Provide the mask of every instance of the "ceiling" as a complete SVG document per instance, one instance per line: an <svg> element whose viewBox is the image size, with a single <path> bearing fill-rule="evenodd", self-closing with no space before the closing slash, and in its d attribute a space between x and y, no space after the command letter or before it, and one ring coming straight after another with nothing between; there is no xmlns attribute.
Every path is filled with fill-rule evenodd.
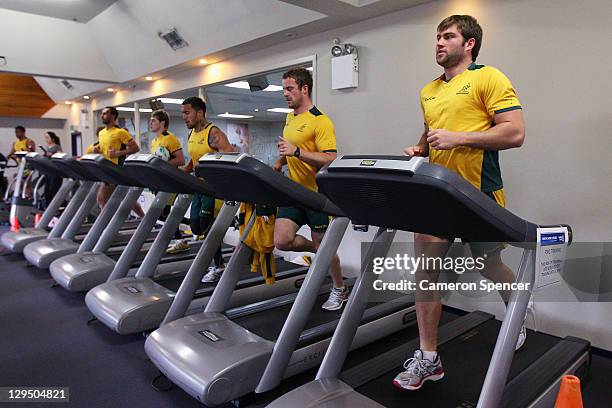
<svg viewBox="0 0 612 408"><path fill-rule="evenodd" d="M271 122L285 121L286 113L278 112L269 112L268 109L277 108L288 108L281 90L271 91L252 91L248 89L236 88L220 84L204 88L204 93L207 106L207 116L212 119L220 114L229 113L254 116L248 120ZM164 109L172 116L181 116L180 101L189 97L198 95L198 89L194 88L168 94L159 97L177 99L176 103L164 103ZM284 69L264 75L269 85L282 86L282 76ZM149 109L149 100L138 101L140 108ZM133 103L122 105L132 109Z"/></svg>
<svg viewBox="0 0 612 408"><path fill-rule="evenodd" d="M210 63L230 59L240 55L414 6L429 0L224 0L219 8L220 0L31 0L0 0L0 38L10 38L20 31L20 41L6 41L0 51L7 61L0 71L32 75L36 77L41 87L58 103L103 91L111 85L126 89L143 84L146 75L160 79L197 66L200 58L205 58ZM174 27L188 43L188 47L172 50L157 34ZM64 78L80 85L66 90L61 83ZM23 30L23 27L36 27L36 30ZM75 17L79 22L67 21Z"/></svg>
<svg viewBox="0 0 612 408"><path fill-rule="evenodd" d="M44 16L85 23L86 23L109 7L118 0L0 0L0 8L10 9L15 11Z"/></svg>

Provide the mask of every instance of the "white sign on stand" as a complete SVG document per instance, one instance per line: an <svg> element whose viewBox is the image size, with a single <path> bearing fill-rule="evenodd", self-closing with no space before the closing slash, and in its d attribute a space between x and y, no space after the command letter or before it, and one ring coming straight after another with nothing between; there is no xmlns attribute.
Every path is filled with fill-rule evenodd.
<svg viewBox="0 0 612 408"><path fill-rule="evenodd" d="M569 242L569 233L567 227L555 227L551 228L538 228L537 235L535 288L536 290L557 285L561 282L561 274L563 270L566 254L567 246Z"/></svg>

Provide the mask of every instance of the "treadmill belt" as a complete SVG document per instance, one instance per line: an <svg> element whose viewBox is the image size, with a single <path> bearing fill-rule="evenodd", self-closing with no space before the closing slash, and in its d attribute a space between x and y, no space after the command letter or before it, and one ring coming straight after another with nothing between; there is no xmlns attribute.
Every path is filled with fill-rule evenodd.
<svg viewBox="0 0 612 408"><path fill-rule="evenodd" d="M177 292L184 279L185 275L173 277L168 279L161 279L157 280L157 283L172 291ZM201 283L195 294L195 298L210 296L215 288L217 283ZM287 262L281 259L276 259L277 273L300 267L299 265ZM245 265L238 281L237 288L240 288L240 281L246 279L261 276L259 272L250 272L250 265Z"/></svg>
<svg viewBox="0 0 612 408"><path fill-rule="evenodd" d="M382 376L356 389L360 393L381 404L388 407L404 407L408 405L422 407L475 407L479 396L493 351L501 323L494 320L490 320L467 332L455 339L442 345L439 349L445 371L445 377L437 382L427 381L419 391L403 391L396 388L392 385L393 378L403 369L403 361L398 361L396 367ZM508 381L524 370L534 361L548 351L560 339L545 334L528 331L526 343L515 355L508 377Z"/></svg>

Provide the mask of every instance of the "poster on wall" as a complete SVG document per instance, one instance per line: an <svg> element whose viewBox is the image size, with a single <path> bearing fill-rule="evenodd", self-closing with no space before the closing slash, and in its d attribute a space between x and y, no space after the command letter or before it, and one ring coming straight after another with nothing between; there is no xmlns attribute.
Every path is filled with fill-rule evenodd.
<svg viewBox="0 0 612 408"><path fill-rule="evenodd" d="M231 122L227 124L227 136L230 143L234 148L236 152L246 153L250 153L249 143L250 139L248 124L238 123L231 123Z"/></svg>

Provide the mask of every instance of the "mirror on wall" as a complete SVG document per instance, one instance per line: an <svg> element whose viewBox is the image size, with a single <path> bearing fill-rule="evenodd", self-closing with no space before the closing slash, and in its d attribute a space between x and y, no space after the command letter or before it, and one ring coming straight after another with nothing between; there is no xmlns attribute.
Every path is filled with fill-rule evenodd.
<svg viewBox="0 0 612 408"><path fill-rule="evenodd" d="M210 86L203 87L202 92L207 105L207 118L226 134L230 142L237 151L248 153L270 165L278 158L277 140L282 134L286 116L289 111L282 90L282 76L287 67L269 72ZM183 121L181 113L181 102L189 96L199 96L200 88L192 88L139 101L140 111L140 138L139 143L142 152L149 152L151 139L156 136L148 130L148 123L153 107L162 106L170 116L169 130L181 140L186 158L188 159L187 143L189 132ZM135 134L135 119L133 103L119 106L119 126L127 128L131 134ZM301 64L312 71L312 64Z"/></svg>

